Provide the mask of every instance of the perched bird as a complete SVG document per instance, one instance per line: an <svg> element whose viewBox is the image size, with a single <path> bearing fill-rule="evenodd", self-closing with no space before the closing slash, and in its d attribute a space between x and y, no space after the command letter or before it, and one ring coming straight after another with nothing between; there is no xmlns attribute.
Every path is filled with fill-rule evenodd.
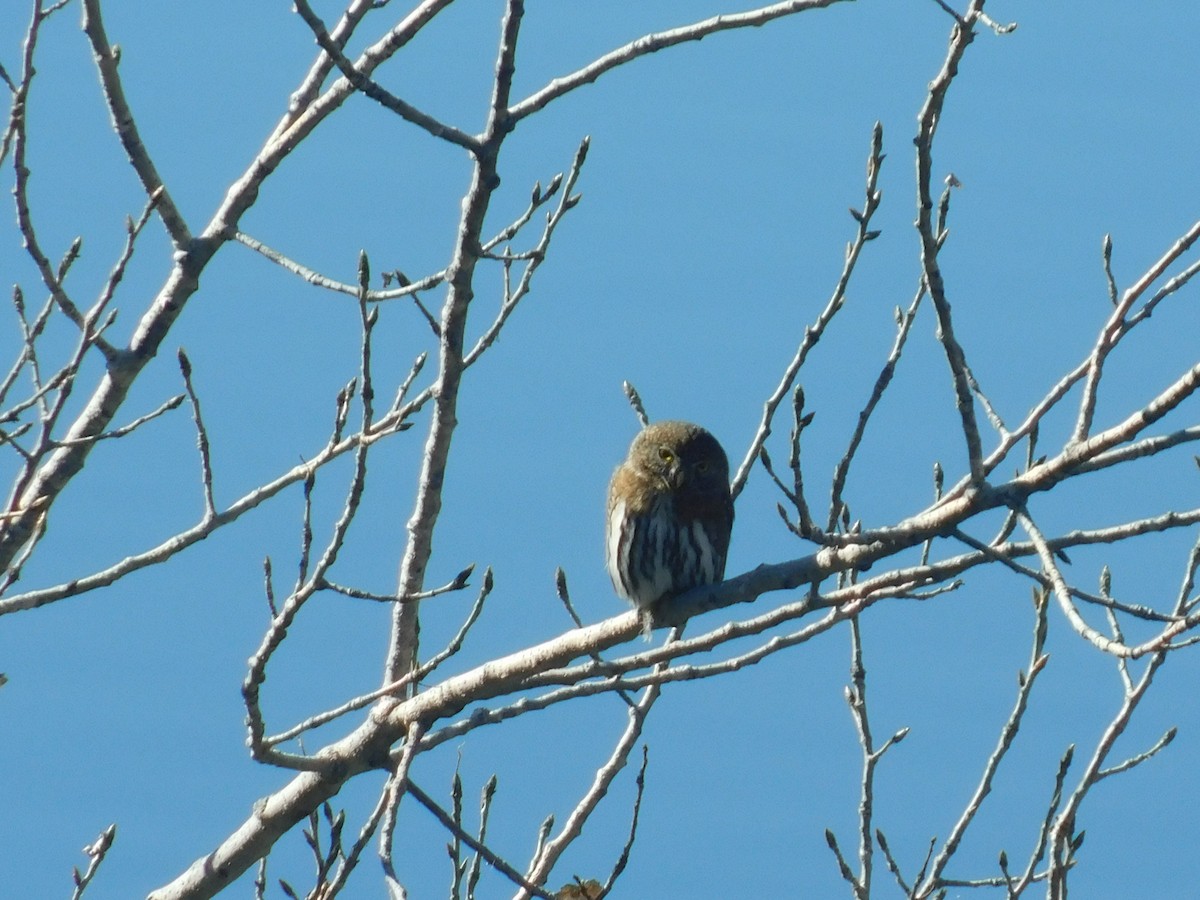
<svg viewBox="0 0 1200 900"><path fill-rule="evenodd" d="M734 513L730 492L728 459L719 443L708 431L696 425L679 421L662 421L647 426L635 438L624 461L616 469L610 483L607 507L606 540L607 569L617 594L638 607L644 633L648 638L653 622L653 606L701 584L713 584L723 580Z"/></svg>

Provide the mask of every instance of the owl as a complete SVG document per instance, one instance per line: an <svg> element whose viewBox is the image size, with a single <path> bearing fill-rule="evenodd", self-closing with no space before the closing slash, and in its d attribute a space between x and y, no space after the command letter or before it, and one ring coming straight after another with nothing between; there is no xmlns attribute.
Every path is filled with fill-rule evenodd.
<svg viewBox="0 0 1200 900"><path fill-rule="evenodd" d="M606 538L606 565L616 592L638 608L644 634L648 637L653 624L653 606L697 586L722 582L734 515L730 491L728 458L711 433L696 425L679 421L662 421L647 426L635 438L624 461L616 469L610 483L607 507Z"/></svg>

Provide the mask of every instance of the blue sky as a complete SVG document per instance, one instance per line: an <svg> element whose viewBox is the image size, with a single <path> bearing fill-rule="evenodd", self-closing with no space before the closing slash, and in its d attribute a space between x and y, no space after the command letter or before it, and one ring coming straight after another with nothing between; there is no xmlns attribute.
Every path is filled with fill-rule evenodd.
<svg viewBox="0 0 1200 900"><path fill-rule="evenodd" d="M932 0L861 0L663 52L611 73L524 122L505 147L491 231L523 210L532 184L567 168L582 136L592 136L578 207L566 218L523 306L467 383L428 583L444 583L468 563L494 567L497 591L456 670L555 636L571 625L554 596L553 570L562 565L586 622L622 612L602 567L602 511L607 480L637 428L620 383L636 383L652 417L700 421L740 460L783 368L833 288L853 226L873 123L884 124L883 205L847 303L801 376L815 417L804 446L807 476L819 499L893 339L892 308L910 303L919 274L912 139L925 90L943 60L951 20ZM978 35L949 94L934 153L934 172L957 176L943 264L960 338L983 387L1010 424L1086 354L1109 311L1100 241L1111 232L1117 284L1128 286L1199 217L1194 42L1200 11L1191 4L993 0L987 9L1016 32ZM134 897L164 883L227 835L287 774L248 760L239 685L268 620L260 567L270 555L281 587L294 579L302 502L296 489L171 562L89 595L0 621L0 723L0 881L26 897L67 896L80 848L113 821L120 831L89 898ZM852 849L861 758L843 695L850 664L844 628L728 678L669 687L645 731L651 758L639 841L616 897L847 896L822 834L829 827ZM335 393L356 373L357 310L236 246L225 247L118 421L141 415L181 389L174 349L186 346L212 436L218 506L313 455L327 440ZM1010 708L1033 628L1027 581L990 571L938 600L881 602L863 620L875 735L912 729L879 769L875 821L910 872L956 818ZM314 55L312 37L286 3L109 4L105 20L143 137L183 213L198 232L274 125ZM354 97L270 178L243 230L329 276L352 282L359 251L414 278L445 267L470 169L464 154ZM41 240L56 256L79 234L85 249L71 281L82 297L94 296L144 199L109 127L75 4L46 23L31 106L33 190ZM1083 809L1087 838L1073 886L1080 896L1181 896L1197 882L1193 857L1196 651L1169 662L1116 754L1138 753L1174 724L1181 737L1155 760L1096 789ZM184 408L96 452L55 508L46 540L17 587L53 585L155 545L202 514L194 431ZM500 776L491 829L495 849L523 863L546 814L566 815L624 725L623 703L608 695L481 731L420 761L413 779L443 800L459 763L470 808L487 777ZM950 875L991 875L1000 849L1024 861L1066 745L1089 751L1121 699L1116 667L1051 613L1048 668L1011 757ZM872 528L898 521L929 503L934 460L956 479L965 464L949 378L927 306L846 489L855 516ZM264 706L280 728L378 685L389 614L377 605L324 597L308 607L269 676ZM395 93L470 132L483 125L501 3L459 0L380 75ZM637 35L730 10L717 2L530 2L514 90L518 97ZM1096 475L1034 509L1046 531L1086 528L1198 505L1196 471L1184 449L1116 476ZM425 422L377 450L363 510L336 574L381 593L394 588ZM1097 421L1116 423L1195 362L1199 319L1193 288L1170 301L1113 361ZM1107 563L1123 597L1162 608L1175 596L1192 532L1072 553L1071 577L1090 589ZM738 503L729 574L811 552L779 524L769 482L758 469ZM442 831L415 805L400 820L396 859L412 898L441 897L449 880ZM396 300L383 307L376 345L380 393L388 397L433 336L412 306ZM603 878L623 840L633 789L629 772L558 872ZM120 293L114 337L126 338L171 265L167 240L151 222ZM455 594L426 605L422 646L437 648L454 633L472 598ZM340 464L318 479L314 526L325 535L339 512L349 468ZM41 297L14 227L0 241L0 279ZM0 63L16 74L28 4L0 8ZM311 869L298 833L279 844L268 873L303 887ZM480 269L471 335L481 332L499 301L499 271ZM371 807L380 779L365 777L338 796L355 828ZM381 896L371 858L346 896ZM400 13L388 7L361 31L363 46ZM1042 431L1048 452L1072 423L1063 415ZM1194 398L1163 429L1196 423ZM14 321L0 331L0 350L20 349ZM66 348L73 335L61 322L50 338ZM878 860L878 896L895 896ZM510 896L497 878L483 896Z"/></svg>

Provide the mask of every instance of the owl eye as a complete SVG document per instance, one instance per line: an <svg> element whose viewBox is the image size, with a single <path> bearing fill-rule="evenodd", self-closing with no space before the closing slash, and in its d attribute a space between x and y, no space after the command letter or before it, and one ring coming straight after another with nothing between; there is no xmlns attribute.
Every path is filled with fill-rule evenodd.
<svg viewBox="0 0 1200 900"><path fill-rule="evenodd" d="M665 447L660 447L658 451L658 455L663 462L669 463L674 461L675 455L671 450Z"/></svg>

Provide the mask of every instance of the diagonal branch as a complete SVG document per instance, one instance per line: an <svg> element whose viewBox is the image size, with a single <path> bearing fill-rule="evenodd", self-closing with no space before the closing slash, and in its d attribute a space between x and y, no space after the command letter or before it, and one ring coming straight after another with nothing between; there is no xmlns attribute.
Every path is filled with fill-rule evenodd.
<svg viewBox="0 0 1200 900"><path fill-rule="evenodd" d="M290 99L288 114L277 128L276 135L299 115L309 108L335 65L327 53L321 52L317 57L301 85L293 93ZM377 0L352 0L335 27L330 34L330 38L338 49L344 48L366 15L373 10L379 7Z"/></svg>
<svg viewBox="0 0 1200 900"><path fill-rule="evenodd" d="M118 70L118 56L108 41L100 11L100 0L83 0L83 29L91 44L94 58L113 125L129 159L139 178L147 197L155 200L159 214L176 249L183 250L190 244L193 236L166 188L142 140L124 92Z"/></svg>
<svg viewBox="0 0 1200 900"><path fill-rule="evenodd" d="M459 826L446 811L414 783L410 779L405 788L419 803L432 813L445 828L483 858L490 865L508 878L530 895L549 900L554 900L553 895L531 882L510 864L489 848Z"/></svg>
<svg viewBox="0 0 1200 900"><path fill-rule="evenodd" d="M1047 619L1048 597L1044 591L1034 591L1035 619L1033 644L1027 671L1020 673L1017 697L1012 710L1002 728L997 745L988 759L975 791L951 830L941 850L934 859L923 883L914 893L918 896L929 896L942 881L941 875L956 852L967 829L974 819L984 800L990 793L996 772L1012 745L1025 714L1035 681L1048 663L1049 657L1044 651L1048 623Z"/></svg>
<svg viewBox="0 0 1200 900"><path fill-rule="evenodd" d="M556 99L583 85L591 83L610 70L638 58L678 44L700 40L712 34L740 28L761 26L774 19L818 8L824 8L846 0L787 0L740 13L719 15L702 21L661 32L647 34L612 51L570 74L556 78L543 88L511 107L509 113L514 123L540 110Z"/></svg>
<svg viewBox="0 0 1200 900"><path fill-rule="evenodd" d="M827 531L832 532L843 503L843 493L851 464L864 437L869 420L891 382L921 301L926 293L923 281L921 286L907 310L902 313L896 308L897 332L891 351L878 376L870 397L859 415L855 430L844 454L836 466L832 489Z"/></svg>
<svg viewBox="0 0 1200 900"><path fill-rule="evenodd" d="M1127 319L1132 306L1165 271L1174 262L1200 238L1200 221L1197 221L1121 297L1104 326L1089 359L1086 379L1078 417L1073 435L1073 441L1081 441L1086 438L1092 426L1100 381L1107 357L1127 330ZM1173 290L1190 278L1190 272ZM1152 300L1160 299L1157 294Z"/></svg>
<svg viewBox="0 0 1200 900"><path fill-rule="evenodd" d="M1118 657L1135 658L1149 653L1162 651L1169 647L1171 639L1188 627L1188 622L1181 618L1167 625L1159 635L1137 646L1130 646L1118 640L1110 639L1094 629L1085 622L1072 602L1070 589L1046 540L1026 511L1018 510L1019 519L1036 547L1044 569L1051 583L1056 598L1062 611L1075 631L1099 649Z"/></svg>
<svg viewBox="0 0 1200 900"><path fill-rule="evenodd" d="M464 148L476 155L481 149L479 140L452 126L447 125L390 93L367 74L361 71L345 56L336 40L332 37L306 0L294 0L294 8L312 31L317 42L355 89L406 120L422 128L432 135Z"/></svg>
<svg viewBox="0 0 1200 900"><path fill-rule="evenodd" d="M855 237L848 245L842 271L826 305L813 324L805 328L803 338L778 385L765 403L762 418L747 453L731 481L731 494L735 500L743 488L755 461L771 432L775 412L789 392L809 353L821 338L832 319L843 308L849 283L865 245L880 233L870 229L870 222L881 201L881 193L876 186L882 159L882 125L877 122L873 130L870 154L868 158L866 196L863 211L850 210L857 224Z"/></svg>
<svg viewBox="0 0 1200 900"><path fill-rule="evenodd" d="M985 474L993 471L1016 445L1035 430L1050 411L1061 402L1075 384L1087 376L1091 365L1092 352L1085 359L1061 378L1027 415L1024 421L1016 429L1001 437L999 444L984 461ZM1170 280L1157 291L1137 312L1120 323L1113 342L1120 340L1135 327L1148 319L1153 309L1159 302L1177 291L1187 283L1200 268L1199 261ZM959 497L971 486L971 480L968 476L948 491L942 499L947 500ZM1138 285L1153 279L1154 267L1139 279Z"/></svg>
<svg viewBox="0 0 1200 900"><path fill-rule="evenodd" d="M402 430L407 426L407 418L429 400L427 391L415 397L409 404L378 421L369 435L357 433L325 448L308 462L296 466L246 494L213 516L205 516L197 524L174 535L153 548L125 559L104 570L51 587L31 591L0 600L0 616L21 610L33 608L110 585L130 573L161 562L208 537L218 529L230 524L287 488L304 481L311 472L356 449L364 442L370 443ZM43 503L30 510L22 508L22 514L37 514L45 507Z"/></svg>
<svg viewBox="0 0 1200 900"><path fill-rule="evenodd" d="M596 771L592 786L572 811L556 837L542 846L527 875L530 881L539 884L544 883L562 854L580 835L586 822L604 797L616 776L628 763L629 756L642 732L647 715L661 693L662 684L650 684L637 703L629 708L627 725L607 761ZM513 900L528 900L529 893L519 891Z"/></svg>

